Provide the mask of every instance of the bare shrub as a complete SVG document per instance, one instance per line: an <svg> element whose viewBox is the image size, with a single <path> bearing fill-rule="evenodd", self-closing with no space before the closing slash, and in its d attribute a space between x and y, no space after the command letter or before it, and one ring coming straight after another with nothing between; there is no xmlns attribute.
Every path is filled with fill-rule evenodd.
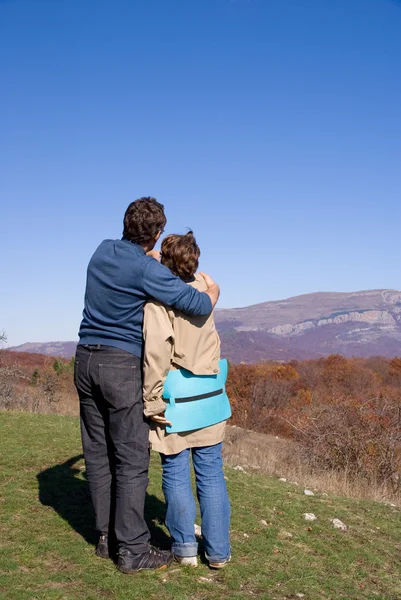
<svg viewBox="0 0 401 600"><path fill-rule="evenodd" d="M11 365L3 364L1 360L1 355L2 351L0 351L0 408L4 410L8 410L14 407L17 402L19 408L25 408L25 405L21 398L21 387L19 384L26 379L26 378L22 370L16 365Z"/></svg>
<svg viewBox="0 0 401 600"><path fill-rule="evenodd" d="M73 362L36 355L26 355L22 353L16 353L5 350L0 350L0 409L7 410L19 410L35 412L47 412L74 415L78 415L78 403L72 375Z"/></svg>
<svg viewBox="0 0 401 600"><path fill-rule="evenodd" d="M294 436L300 444L303 456L313 469L342 471L351 476L362 477L373 483L390 485L395 491L401 489L399 450L401 446L401 404L383 396L363 402L341 399L325 404L311 404L292 416L291 424L294 428Z"/></svg>

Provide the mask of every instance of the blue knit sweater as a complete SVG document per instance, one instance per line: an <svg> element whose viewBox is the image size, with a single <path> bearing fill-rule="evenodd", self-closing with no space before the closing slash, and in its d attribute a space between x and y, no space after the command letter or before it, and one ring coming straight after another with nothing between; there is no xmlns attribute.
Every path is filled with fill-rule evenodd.
<svg viewBox="0 0 401 600"><path fill-rule="evenodd" d="M143 348L142 329L144 304L150 298L154 298L164 304L175 308L190 315L208 315L212 310L212 304L208 295L193 288L171 274L170 270L153 258L146 256L144 249L140 245L124 240L104 240L94 253L88 265L84 309L79 334L79 344L101 344L120 348L141 358Z"/></svg>

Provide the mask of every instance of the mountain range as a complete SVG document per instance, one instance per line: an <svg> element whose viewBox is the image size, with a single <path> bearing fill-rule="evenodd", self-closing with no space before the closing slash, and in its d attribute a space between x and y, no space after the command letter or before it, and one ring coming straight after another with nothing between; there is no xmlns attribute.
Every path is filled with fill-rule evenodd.
<svg viewBox="0 0 401 600"><path fill-rule="evenodd" d="M282 360L315 358L335 353L339 353L348 356L366 356L381 355L389 357L401 355L401 291L384 289L348 293L328 292L320 292L302 295L279 301L271 301L240 308L215 309L215 319L222 343L222 354L234 362L244 362L249 363L264 360ZM74 353L76 342L50 342L46 343L27 343L9 349L24 352L33 352L70 358Z"/></svg>

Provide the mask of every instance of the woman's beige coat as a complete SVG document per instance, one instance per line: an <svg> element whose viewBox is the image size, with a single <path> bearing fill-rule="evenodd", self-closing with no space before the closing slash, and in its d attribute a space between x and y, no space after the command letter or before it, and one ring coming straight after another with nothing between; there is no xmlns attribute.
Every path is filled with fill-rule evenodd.
<svg viewBox="0 0 401 600"><path fill-rule="evenodd" d="M169 370L173 368L184 368L197 375L211 375L218 372L218 362L220 358L220 340L214 324L213 313L207 317L190 317L160 304L156 301L150 301L145 307L143 328L145 344L144 367L144 410L146 417L165 411L166 405L162 398L163 386ZM165 428L151 421L150 440L152 449L165 454L176 454L187 448L212 445L219 443L224 439L226 421L206 428L184 433L166 433ZM198 273L192 282L188 284L201 291L207 290L204 279Z"/></svg>

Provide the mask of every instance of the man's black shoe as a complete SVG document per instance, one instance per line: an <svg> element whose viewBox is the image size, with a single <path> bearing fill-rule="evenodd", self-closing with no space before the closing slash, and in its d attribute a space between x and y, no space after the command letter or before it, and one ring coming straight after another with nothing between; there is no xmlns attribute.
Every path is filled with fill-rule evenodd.
<svg viewBox="0 0 401 600"><path fill-rule="evenodd" d="M102 558L110 558L109 548L108 535L104 534L106 535L101 535L97 544L95 552L96 552L96 555Z"/></svg>
<svg viewBox="0 0 401 600"><path fill-rule="evenodd" d="M151 569L155 570L167 568L173 561L173 554L169 551L160 551L153 548L150 548L147 552L139 554L133 554L129 549L123 548L119 550L118 557L118 569L123 573L128 574L147 569Z"/></svg>

